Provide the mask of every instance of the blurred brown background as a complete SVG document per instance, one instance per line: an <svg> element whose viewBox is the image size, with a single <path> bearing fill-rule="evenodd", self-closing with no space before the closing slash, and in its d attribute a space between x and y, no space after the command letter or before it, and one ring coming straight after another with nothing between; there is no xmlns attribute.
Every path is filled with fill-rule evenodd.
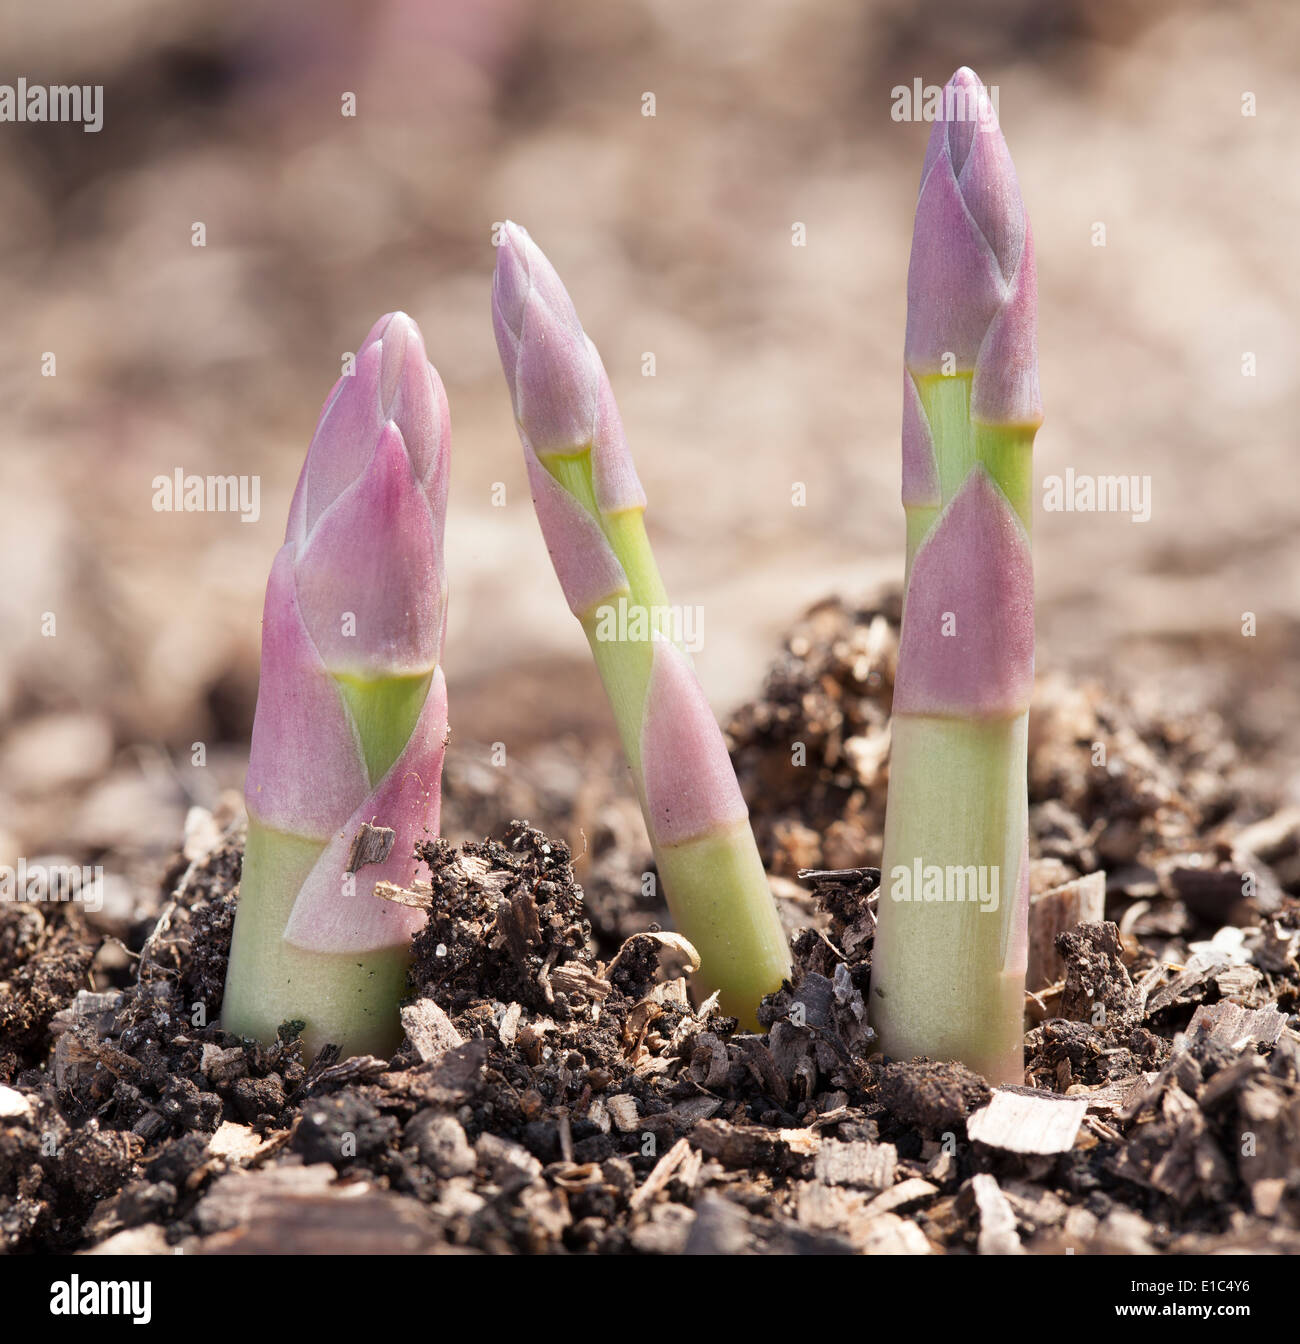
<svg viewBox="0 0 1300 1344"><path fill-rule="evenodd" d="M611 374L648 496L653 540L673 598L706 610L701 675L720 712L755 692L781 632L809 601L836 590L853 596L901 574L898 387L911 216L928 126L890 119L893 86L942 82L963 62L994 86L1037 238L1045 423L1037 471L1149 474L1152 517L1038 513L1039 664L1235 705L1262 752L1292 771L1300 620L1296 345L1300 8L1283 0L1183 3L1106 0L838 0L385 2L197 5L150 0L52 0L5 8L6 81L103 84L104 126L0 124L3 449L0 453L0 862L48 854L165 853L187 805L241 783L254 701L262 590L316 415L341 363L380 313L401 306L417 319L449 392L455 435L448 557L452 595L447 657L456 756L472 765L497 740L519 754L566 736L593 749L613 734L580 631L563 606L532 512L488 313L494 221L522 221L557 265ZM154 512L152 480L176 471L260 475L262 516ZM792 482L806 482L807 507L791 507ZM1257 613L1259 635L1242 639L1244 611Z"/></svg>

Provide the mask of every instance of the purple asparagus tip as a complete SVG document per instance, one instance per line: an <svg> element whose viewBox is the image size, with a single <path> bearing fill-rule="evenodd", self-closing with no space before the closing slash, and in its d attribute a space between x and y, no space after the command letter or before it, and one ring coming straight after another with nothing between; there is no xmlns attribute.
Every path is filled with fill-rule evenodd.
<svg viewBox="0 0 1300 1344"><path fill-rule="evenodd" d="M539 459L591 451L596 502L604 514L645 507L646 500L632 461L609 380L596 347L585 334L573 304L555 269L523 227L507 220L499 246L493 284L492 305L494 329L519 428L527 448Z"/></svg>
<svg viewBox="0 0 1300 1344"><path fill-rule="evenodd" d="M905 364L914 377L973 372L972 416L987 423L1030 425L1041 423L1036 354L1036 281L1031 233L1013 164L988 93L974 72L963 66L945 85L942 110L933 127L922 173L909 270Z"/></svg>
<svg viewBox="0 0 1300 1344"><path fill-rule="evenodd" d="M598 363L590 357L586 337L568 294L553 267L521 226L507 221L499 248L494 278L492 310L496 338L518 420L539 456L580 452L592 443L599 397Z"/></svg>

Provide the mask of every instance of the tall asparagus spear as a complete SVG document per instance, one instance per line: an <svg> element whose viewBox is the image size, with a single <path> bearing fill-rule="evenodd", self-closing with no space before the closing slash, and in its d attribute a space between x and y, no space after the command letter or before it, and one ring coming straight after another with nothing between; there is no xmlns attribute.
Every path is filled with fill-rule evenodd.
<svg viewBox="0 0 1300 1344"><path fill-rule="evenodd" d="M886 1054L960 1060L995 1082L1023 1082L1023 1004L1028 908L1026 740L1034 651L1030 528L1033 438L1041 420L1036 351L1036 283L1031 232L1009 154L986 92L973 72L963 67L946 85L943 115L934 125L923 168L909 271L903 414L903 498L907 519L907 580L894 700L882 884L872 972L870 1014Z"/></svg>
<svg viewBox="0 0 1300 1344"><path fill-rule="evenodd" d="M414 845L426 828L437 832L447 715L446 688L440 664L446 605L442 548L451 432L445 395L413 320L399 312L380 319L357 354L354 372L339 379L322 412L293 498L285 541L273 564L265 599L261 675L246 788L249 830L222 1016L227 1030L269 1041L284 1021L305 1021L304 1044L312 1055L328 1042L345 1053L390 1053L401 1039L397 1005L404 991L409 942L423 914L373 897L378 878L406 885L415 877ZM354 839L365 823L395 830L388 857L352 870Z"/></svg>
<svg viewBox="0 0 1300 1344"><path fill-rule="evenodd" d="M507 222L498 251L493 290L493 313L497 342L513 402L538 518L565 597L586 633L612 707L674 921L702 956L701 979L707 989L717 989L723 1010L754 1027L761 996L777 989L790 969L788 949L722 736L685 651L672 639L675 624L643 524L646 499L634 469L608 378L558 275L524 229Z"/></svg>

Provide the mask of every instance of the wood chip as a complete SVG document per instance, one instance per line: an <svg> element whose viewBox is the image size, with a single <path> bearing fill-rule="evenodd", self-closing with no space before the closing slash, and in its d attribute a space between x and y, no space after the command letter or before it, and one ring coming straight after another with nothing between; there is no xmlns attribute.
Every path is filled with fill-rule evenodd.
<svg viewBox="0 0 1300 1344"><path fill-rule="evenodd" d="M611 976L614 969L625 952L639 939L650 939L666 950L675 952L685 959L693 971L698 971L701 964L700 956L694 945L681 935L673 932L658 931L654 932L645 931L633 934L625 940L606 970L606 977Z"/></svg>
<svg viewBox="0 0 1300 1344"><path fill-rule="evenodd" d="M865 1142L843 1142L827 1139L818 1148L814 1169L816 1178L826 1184L882 1191L892 1186L897 1166L897 1149L891 1144L880 1144Z"/></svg>
<svg viewBox="0 0 1300 1344"><path fill-rule="evenodd" d="M301 1095L307 1096L320 1086L348 1083L377 1077L388 1069L388 1061L371 1055L359 1055L333 1064L311 1075L301 1090Z"/></svg>
<svg viewBox="0 0 1300 1344"><path fill-rule="evenodd" d="M730 1168L747 1169L771 1163L777 1158L778 1133L762 1125L736 1124L704 1119L690 1133L690 1142L706 1156Z"/></svg>
<svg viewBox="0 0 1300 1344"><path fill-rule="evenodd" d="M1217 949L1206 954L1194 954L1168 984L1152 990L1146 1000L1145 1009L1147 1017L1170 1009L1198 1003L1204 1000L1215 977L1228 967L1228 958Z"/></svg>
<svg viewBox="0 0 1300 1344"><path fill-rule="evenodd" d="M233 1163L251 1163L259 1157L280 1147L287 1139L288 1131L278 1131L266 1136L260 1135L249 1126L225 1120L211 1136L208 1148L210 1156L221 1158Z"/></svg>
<svg viewBox="0 0 1300 1344"><path fill-rule="evenodd" d="M1250 1186L1253 1206L1257 1214L1265 1218L1274 1218L1277 1214L1288 1182L1286 1177L1275 1177L1256 1181Z"/></svg>
<svg viewBox="0 0 1300 1344"><path fill-rule="evenodd" d="M1141 1216L1130 1210L1118 1208L1108 1213L1099 1225L1090 1248L1093 1252L1108 1255L1150 1255L1154 1251L1149 1239L1151 1228Z"/></svg>
<svg viewBox="0 0 1300 1344"><path fill-rule="evenodd" d="M720 1088L727 1082L730 1070L730 1057L725 1044L714 1032L703 1032L696 1036L689 1064L689 1072L694 1081L706 1090Z"/></svg>
<svg viewBox="0 0 1300 1344"><path fill-rule="evenodd" d="M402 1007L400 1011L402 1026L422 1062L429 1063L436 1062L449 1050L462 1046L464 1040L446 1013L432 999L422 998Z"/></svg>
<svg viewBox="0 0 1300 1344"><path fill-rule="evenodd" d="M746 1067L763 1090L778 1103L784 1103L789 1097L789 1084L778 1068L766 1039L751 1035L740 1035L732 1038L732 1045L737 1048Z"/></svg>
<svg viewBox="0 0 1300 1344"><path fill-rule="evenodd" d="M864 1212L868 1217L895 1211L928 1199L939 1193L938 1187L921 1178L911 1178L901 1182L873 1198L867 1205Z"/></svg>
<svg viewBox="0 0 1300 1344"><path fill-rule="evenodd" d="M0 1086L0 1119L9 1120L27 1120L32 1118L34 1109L29 1099L13 1088L6 1086Z"/></svg>
<svg viewBox="0 0 1300 1344"><path fill-rule="evenodd" d="M1001 1188L1019 1221L1030 1224L1038 1228L1057 1226L1063 1223L1070 1209L1059 1196L1051 1190L1027 1181L1008 1181Z"/></svg>
<svg viewBox="0 0 1300 1344"><path fill-rule="evenodd" d="M182 851L183 857L191 864L198 864L220 845L223 837L222 828L209 809L199 806L190 806L184 819Z"/></svg>
<svg viewBox="0 0 1300 1344"><path fill-rule="evenodd" d="M978 1253L982 1255L1022 1254L1023 1250L1016 1228L1015 1213L994 1177L987 1173L979 1173L972 1177L964 1189L977 1217L979 1227L977 1243Z"/></svg>
<svg viewBox="0 0 1300 1344"><path fill-rule="evenodd" d="M784 1128L777 1131L776 1137L785 1143L793 1153L799 1156L814 1156L820 1149L823 1137L811 1128Z"/></svg>
<svg viewBox="0 0 1300 1344"><path fill-rule="evenodd" d="M538 1184L525 1189L520 1193L519 1202L523 1212L529 1220L529 1237L544 1243L530 1248L535 1251L545 1249L545 1244L558 1241L564 1231L572 1222L568 1201L563 1191Z"/></svg>
<svg viewBox="0 0 1300 1344"><path fill-rule="evenodd" d="M842 1188L829 1186L820 1181L802 1181L798 1183L795 1209L797 1221L802 1225L820 1230L854 1230L860 1223L868 1200L862 1194Z"/></svg>
<svg viewBox="0 0 1300 1344"><path fill-rule="evenodd" d="M574 961L555 968L550 974L551 984L555 991L569 996L580 995L594 1002L600 1003L613 991L610 982L579 962Z"/></svg>
<svg viewBox="0 0 1300 1344"><path fill-rule="evenodd" d="M360 1246L369 1255L427 1254L445 1248L445 1236L426 1208L411 1199L369 1187L341 1185L315 1193L291 1194L255 1207L253 1218L204 1239L200 1249L203 1254L275 1255L292 1248L293 1254L341 1256L355 1254Z"/></svg>
<svg viewBox="0 0 1300 1344"><path fill-rule="evenodd" d="M1106 874L1096 871L1031 897L1029 915L1027 987L1037 990L1064 980L1066 964L1055 946L1056 936L1080 923L1098 923L1105 917Z"/></svg>
<svg viewBox="0 0 1300 1344"><path fill-rule="evenodd" d="M484 1133L479 1136L474 1145L479 1173L508 1193L523 1189L541 1177L542 1167L540 1161L521 1144L491 1133Z"/></svg>
<svg viewBox="0 0 1300 1344"><path fill-rule="evenodd" d="M721 1098L701 1096L688 1099L673 1107L668 1114L678 1128L688 1128L699 1122L711 1118L722 1106Z"/></svg>
<svg viewBox="0 0 1300 1344"><path fill-rule="evenodd" d="M1066 1095L1070 1098L1077 1098L1086 1101L1088 1113L1104 1117L1111 1117L1121 1113L1139 1090L1144 1088L1157 1077L1157 1073L1152 1072L1095 1086L1076 1084L1069 1088Z"/></svg>
<svg viewBox="0 0 1300 1344"><path fill-rule="evenodd" d="M682 1253L687 1255L732 1256L744 1254L752 1249L752 1240L749 1234L749 1219L744 1209L720 1195L710 1193L704 1195L695 1206L696 1218L690 1230Z"/></svg>
<svg viewBox="0 0 1300 1344"><path fill-rule="evenodd" d="M872 1219L861 1229L854 1234L854 1241L865 1254L930 1254L933 1250L927 1238L917 1225L892 1213L884 1213Z"/></svg>
<svg viewBox="0 0 1300 1344"><path fill-rule="evenodd" d="M1263 972L1256 967L1247 965L1235 965L1227 968L1213 976L1214 983L1223 999L1233 1001L1247 999L1263 980Z"/></svg>
<svg viewBox="0 0 1300 1344"><path fill-rule="evenodd" d="M416 882L407 887L381 880L376 882L373 891L374 896L406 907L430 910L433 902L432 886L424 882Z"/></svg>
<svg viewBox="0 0 1300 1344"><path fill-rule="evenodd" d="M1209 1006L1198 1006L1188 1027L1188 1035L1205 1034L1235 1049L1242 1049L1251 1044L1276 1045L1286 1024L1287 1016L1271 1006L1253 1010L1246 1009L1237 1004L1224 1000Z"/></svg>
<svg viewBox="0 0 1300 1344"><path fill-rule="evenodd" d="M387 860L394 846L396 836L395 829L363 823L353 838L348 861L345 871L354 874L366 865L382 863Z"/></svg>
<svg viewBox="0 0 1300 1344"><path fill-rule="evenodd" d="M605 1107L615 1126L620 1132L627 1133L635 1131L640 1123L640 1118L635 1098L625 1093L605 1098Z"/></svg>
<svg viewBox="0 0 1300 1344"><path fill-rule="evenodd" d="M76 1253L82 1255L163 1255L171 1253L173 1249L168 1242L165 1229L158 1223L149 1223L140 1226L122 1230L86 1250Z"/></svg>
<svg viewBox="0 0 1300 1344"><path fill-rule="evenodd" d="M1283 809L1269 818L1255 823L1240 830L1235 836L1234 845L1268 863L1295 853L1300 847L1300 807L1292 806Z"/></svg>
<svg viewBox="0 0 1300 1344"><path fill-rule="evenodd" d="M446 1052L428 1068L428 1080L421 1084L421 1091L429 1102L444 1105L460 1105L479 1085L488 1053L487 1041L475 1038Z"/></svg>
<svg viewBox="0 0 1300 1344"><path fill-rule="evenodd" d="M1088 1108L1087 1098L1063 1098L1006 1089L996 1089L991 1103L972 1114L967 1121L967 1132L971 1139L1001 1150L1022 1154L1053 1155L1070 1151Z"/></svg>
<svg viewBox="0 0 1300 1344"><path fill-rule="evenodd" d="M660 983L651 990L651 997L654 1002L666 1008L672 1008L690 1015L693 1011L687 980L683 975Z"/></svg>
<svg viewBox="0 0 1300 1344"><path fill-rule="evenodd" d="M648 997L638 1002L628 1013L624 1021L622 1032L623 1043L626 1058L636 1067L648 1054L645 1044L645 1038L651 1023L663 1015L663 1008L652 998Z"/></svg>
<svg viewBox="0 0 1300 1344"><path fill-rule="evenodd" d="M679 1255L684 1251L690 1231L696 1216L694 1210L672 1203L663 1203L651 1206L644 1220L631 1231L630 1240L633 1249L641 1254L666 1255Z"/></svg>
<svg viewBox="0 0 1300 1344"><path fill-rule="evenodd" d="M498 1037L502 1044L508 1047L515 1042L523 1009L521 1003L515 1002L508 1006L502 1016L498 1028Z"/></svg>
<svg viewBox="0 0 1300 1344"><path fill-rule="evenodd" d="M941 1185L946 1183L956 1173L957 1163L955 1155L946 1148L941 1148L930 1160L926 1166L926 1176Z"/></svg>
<svg viewBox="0 0 1300 1344"><path fill-rule="evenodd" d="M224 1049L210 1043L203 1043L199 1068L204 1076L215 1082L227 1082L247 1075L248 1070L245 1052L239 1047Z"/></svg>
<svg viewBox="0 0 1300 1344"><path fill-rule="evenodd" d="M1100 1222L1095 1215L1086 1209L1079 1207L1071 1207L1067 1212L1064 1221L1062 1233L1065 1247L1070 1250L1089 1245L1095 1236Z"/></svg>
<svg viewBox="0 0 1300 1344"><path fill-rule="evenodd" d="M72 1004L54 1015L50 1023L50 1035L57 1037L82 1027L90 1027L96 1036L101 1038L107 1035L112 1029L117 1011L123 1003L125 996L121 991L108 991L98 992L79 990Z"/></svg>
<svg viewBox="0 0 1300 1344"><path fill-rule="evenodd" d="M631 1196L629 1204L631 1212L637 1212L653 1202L656 1197L681 1170L688 1185L692 1185L702 1163L702 1158L685 1137L677 1141L660 1159L642 1184Z"/></svg>
<svg viewBox="0 0 1300 1344"><path fill-rule="evenodd" d="M101 1065L116 1077L130 1080L144 1077L145 1067L132 1057L106 1043L99 1043L71 1032L58 1035L54 1055L54 1070L56 1085L61 1088L71 1086L80 1078L92 1072L95 1067ZM55 1031L51 1023L51 1035Z"/></svg>
<svg viewBox="0 0 1300 1344"><path fill-rule="evenodd" d="M324 1191L334 1184L337 1174L329 1162L304 1166L274 1165L255 1171L236 1170L218 1179L194 1209L194 1221L201 1232L209 1233L246 1225L260 1212L265 1212L286 1198L310 1196ZM348 1188L359 1194L367 1192L373 1187L361 1180Z"/></svg>

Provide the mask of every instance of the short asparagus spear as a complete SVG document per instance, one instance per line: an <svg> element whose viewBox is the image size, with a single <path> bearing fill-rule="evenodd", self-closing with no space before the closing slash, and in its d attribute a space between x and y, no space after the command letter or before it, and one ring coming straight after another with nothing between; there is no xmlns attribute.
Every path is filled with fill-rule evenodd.
<svg viewBox="0 0 1300 1344"><path fill-rule="evenodd" d="M1010 157L987 94L972 71L962 68L951 78L926 151L909 270L903 418L903 499L907 520L907 582L893 706L892 745L878 929L873 956L870 1014L886 1054L960 1060L995 1082L1023 1082L1023 994L1028 932L1026 738L1034 653L1031 542L1032 439L1041 420L1036 351L1036 283L1031 232Z"/></svg>
<svg viewBox="0 0 1300 1344"><path fill-rule="evenodd" d="M264 608L261 676L246 787L249 830L222 1017L227 1030L266 1041L287 1021L302 1021L309 1053L330 1042L349 1053L390 1054L401 1038L397 1006L404 991L409 941L424 915L373 896L378 878L408 885L415 875L414 844L438 826L442 761L447 727L446 690L440 664L446 605L442 551L450 437L446 397L413 320L398 312L380 319L357 354L353 371L340 378L322 412L293 499L285 541L272 566ZM354 839L365 823L393 829L395 837L387 858L352 870Z"/></svg>
<svg viewBox="0 0 1300 1344"><path fill-rule="evenodd" d="M761 996L778 989L790 969L789 953L726 747L686 652L676 643L668 600L645 533L645 498L630 456L607 375L557 274L523 228L507 222L498 252L493 291L493 313L497 342L513 402L539 521L565 597L585 632L609 698L636 786L666 896L678 928L700 953L704 988L718 991L722 1009L752 1027Z"/></svg>

